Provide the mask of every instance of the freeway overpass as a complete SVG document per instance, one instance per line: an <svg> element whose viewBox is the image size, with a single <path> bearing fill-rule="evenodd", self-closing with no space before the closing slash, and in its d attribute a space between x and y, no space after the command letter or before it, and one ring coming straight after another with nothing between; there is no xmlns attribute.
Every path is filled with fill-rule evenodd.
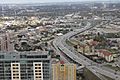
<svg viewBox="0 0 120 80"><path fill-rule="evenodd" d="M115 80L120 80L120 75L118 74L113 74L115 73L102 68L102 66L100 66L96 63L95 63L84 56L82 55L76 55L76 52L71 49L71 48L67 46L66 41L67 40L74 36L75 35L76 35L92 28L95 26L91 26L90 22L89 24L88 22L87 26L86 26L83 28L75 30L64 35L58 38L53 41L53 45L57 48L59 48L59 50L63 51L65 54L66 55L71 59L78 64L82 64L88 69L103 80L105 80L103 76L102 78L101 75L104 75L109 77ZM62 58L63 58L67 60L64 56L60 54ZM100 24L96 26L95 27L97 27L100 25Z"/></svg>

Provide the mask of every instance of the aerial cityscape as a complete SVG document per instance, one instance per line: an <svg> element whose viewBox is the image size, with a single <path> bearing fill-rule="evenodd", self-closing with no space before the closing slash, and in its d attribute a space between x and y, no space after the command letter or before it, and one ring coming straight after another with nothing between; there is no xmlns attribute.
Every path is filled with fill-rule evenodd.
<svg viewBox="0 0 120 80"><path fill-rule="evenodd" d="M0 5L0 80L120 80L120 1L118 0L72 0L42 0L1 0Z"/></svg>

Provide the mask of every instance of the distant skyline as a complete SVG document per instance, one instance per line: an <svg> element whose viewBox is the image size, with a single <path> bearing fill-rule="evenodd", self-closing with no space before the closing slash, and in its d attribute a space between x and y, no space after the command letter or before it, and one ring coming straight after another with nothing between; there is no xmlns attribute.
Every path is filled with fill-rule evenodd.
<svg viewBox="0 0 120 80"><path fill-rule="evenodd" d="M0 4L2 4L11 3L9 4L14 3L20 4L19 3L21 4L24 3L22 4L27 3L44 3L57 2L72 2L85 1L120 1L120 0L0 0Z"/></svg>

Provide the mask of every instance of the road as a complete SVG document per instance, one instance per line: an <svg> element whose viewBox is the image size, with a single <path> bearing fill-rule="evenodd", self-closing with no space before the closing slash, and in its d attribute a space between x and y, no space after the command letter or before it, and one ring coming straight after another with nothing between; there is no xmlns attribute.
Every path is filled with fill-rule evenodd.
<svg viewBox="0 0 120 80"><path fill-rule="evenodd" d="M115 80L120 80L120 75L119 74L115 74L115 73L102 68L102 67L97 64L92 62L92 61L85 57L86 56L80 55L79 56L73 51L75 50L71 50L71 48L66 45L66 40L69 39L75 35L76 35L92 28L90 23L88 23L86 27L79 29L76 30L68 33L60 37L55 39L53 42L53 44L56 48L57 49L58 48L64 52L65 54L66 55L71 59L75 61L76 63L81 64L82 64L92 72L93 72L97 75L99 75L99 74L107 76ZM59 53L59 56L60 54L62 58L67 61L67 60L64 56ZM98 24L97 26L99 26ZM58 49L57 51L59 51Z"/></svg>

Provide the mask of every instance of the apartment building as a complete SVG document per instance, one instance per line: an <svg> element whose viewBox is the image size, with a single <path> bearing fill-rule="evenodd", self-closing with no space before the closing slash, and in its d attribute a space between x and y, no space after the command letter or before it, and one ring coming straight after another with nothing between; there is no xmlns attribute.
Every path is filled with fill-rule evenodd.
<svg viewBox="0 0 120 80"><path fill-rule="evenodd" d="M10 52L12 53L7 52L5 53L1 52L0 55L0 80L50 80L50 69L51 63L50 58L51 58L48 54L48 52L18 52L20 53L16 52Z"/></svg>
<svg viewBox="0 0 120 80"><path fill-rule="evenodd" d="M71 63L65 63L65 64L62 62L55 64L52 65L52 80L76 80L76 65Z"/></svg>

